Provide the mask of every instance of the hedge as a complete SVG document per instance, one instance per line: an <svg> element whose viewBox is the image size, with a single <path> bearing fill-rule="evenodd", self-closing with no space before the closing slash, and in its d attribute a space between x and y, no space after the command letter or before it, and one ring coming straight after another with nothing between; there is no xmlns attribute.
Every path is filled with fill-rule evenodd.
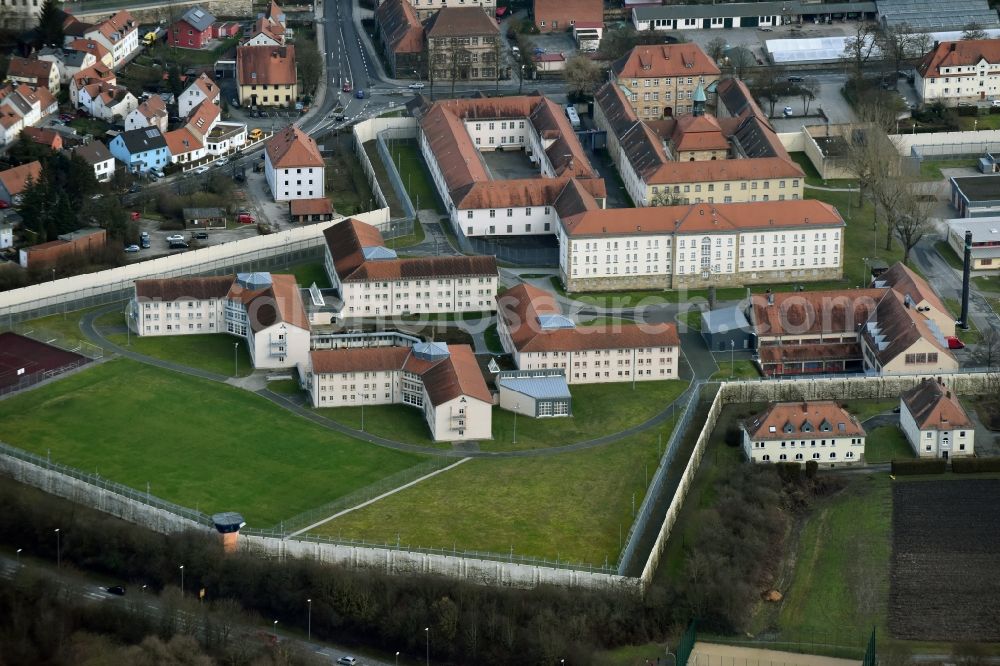
<svg viewBox="0 0 1000 666"><path fill-rule="evenodd" d="M952 471L957 474L970 473L1000 472L1000 457L961 457L952 459Z"/></svg>
<svg viewBox="0 0 1000 666"><path fill-rule="evenodd" d="M947 468L947 460L943 459L918 459L914 460L893 460L891 464L891 473L898 476L909 475L936 474L941 474L945 472Z"/></svg>

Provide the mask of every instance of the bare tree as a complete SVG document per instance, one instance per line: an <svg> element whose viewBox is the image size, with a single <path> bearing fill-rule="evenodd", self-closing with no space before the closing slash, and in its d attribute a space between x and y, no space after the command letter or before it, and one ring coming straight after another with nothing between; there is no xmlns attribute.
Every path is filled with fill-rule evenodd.
<svg viewBox="0 0 1000 666"><path fill-rule="evenodd" d="M929 37L924 33L917 33L905 22L894 26L886 27L878 36L877 43L885 59L890 62L894 73L899 72L905 62L922 56L926 50L927 41Z"/></svg>
<svg viewBox="0 0 1000 666"><path fill-rule="evenodd" d="M903 263L907 264L913 247L933 228L930 216L932 202L917 197L913 190L913 184L907 179L898 178L893 180L895 187L906 187L908 196L904 196L899 205L890 212L888 219L890 225L903 247Z"/></svg>
<svg viewBox="0 0 1000 666"><path fill-rule="evenodd" d="M965 26L960 40L966 41L967 40L978 40L989 39L989 36L980 24L976 22L971 22Z"/></svg>
<svg viewBox="0 0 1000 666"><path fill-rule="evenodd" d="M720 37L715 37L706 44L705 51L714 61L719 62L721 61L725 54L727 44L726 40Z"/></svg>
<svg viewBox="0 0 1000 666"><path fill-rule="evenodd" d="M803 106L803 114L808 115L811 102L814 100L819 90L819 85L816 79L810 77L803 80L799 85L799 96L801 97Z"/></svg>
<svg viewBox="0 0 1000 666"><path fill-rule="evenodd" d="M757 63L752 53L746 48L739 47L731 50L725 57L726 64L728 65L734 77L739 78L743 78L748 68L755 67Z"/></svg>
<svg viewBox="0 0 1000 666"><path fill-rule="evenodd" d="M851 78L857 81L862 79L864 68L871 57L876 44L877 28L872 24L864 22L858 22L854 35L845 40L842 58L850 69Z"/></svg>
<svg viewBox="0 0 1000 666"><path fill-rule="evenodd" d="M603 78L600 66L584 54L576 54L568 60L564 72L564 77L567 83L569 92L581 95L590 95Z"/></svg>
<svg viewBox="0 0 1000 666"><path fill-rule="evenodd" d="M782 95L789 93L787 80L781 76L781 70L773 67L764 67L758 69L749 83L751 90L759 99L767 102L769 107L769 116L773 117L776 104Z"/></svg>

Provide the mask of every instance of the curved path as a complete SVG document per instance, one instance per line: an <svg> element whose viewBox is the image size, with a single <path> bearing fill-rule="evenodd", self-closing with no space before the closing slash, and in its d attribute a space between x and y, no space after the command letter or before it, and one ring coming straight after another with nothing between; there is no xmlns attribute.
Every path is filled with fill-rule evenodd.
<svg viewBox="0 0 1000 666"><path fill-rule="evenodd" d="M700 390L701 382L694 381L683 393L647 421L618 432L592 439L561 446L511 451L485 451L462 449L441 449L392 440L349 427L322 416L286 395L279 395L267 389L261 389L255 393L290 412L330 430L377 445L400 451L433 456L453 458L533 458L584 450L615 442L655 427L665 422L674 412L674 405L683 405L692 390ZM164 369L232 386L230 377L138 353L114 343L103 336L94 324L96 318L118 309L120 305L114 304L86 313L80 322L80 329L84 336L92 342L125 358Z"/></svg>

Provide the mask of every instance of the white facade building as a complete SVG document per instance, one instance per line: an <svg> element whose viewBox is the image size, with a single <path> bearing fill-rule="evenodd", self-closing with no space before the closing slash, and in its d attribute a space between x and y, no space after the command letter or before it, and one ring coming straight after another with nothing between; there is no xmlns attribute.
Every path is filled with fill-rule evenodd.
<svg viewBox="0 0 1000 666"><path fill-rule="evenodd" d="M183 91L178 98L178 114L183 117L187 116L206 99L210 100L213 103L218 104L220 99L220 88L207 74L203 73Z"/></svg>
<svg viewBox="0 0 1000 666"><path fill-rule="evenodd" d="M82 36L86 39L92 39L106 48L112 54L112 67L116 70L126 64L139 47L138 24L128 11L122 9L96 25Z"/></svg>
<svg viewBox="0 0 1000 666"><path fill-rule="evenodd" d="M822 466L832 467L863 464L866 433L856 418L832 400L803 402L773 403L760 415L753 417L743 424L743 451L747 461L768 463L791 462L803 464L813 461Z"/></svg>
<svg viewBox="0 0 1000 666"><path fill-rule="evenodd" d="M325 191L325 164L314 139L295 126L290 126L284 130L276 133L268 142L265 149L265 176L275 201L323 198Z"/></svg>
<svg viewBox="0 0 1000 666"><path fill-rule="evenodd" d="M292 368L308 366L310 343L310 325L294 276L263 273L246 273L235 276L137 280L128 315L129 326L140 336L150 336L228 333L244 341L255 368Z"/></svg>
<svg viewBox="0 0 1000 666"><path fill-rule="evenodd" d="M1000 98L1000 39L984 39L941 42L928 52L917 66L914 85L923 102L927 104L938 101L948 106L954 106L961 102L973 102Z"/></svg>
<svg viewBox="0 0 1000 666"><path fill-rule="evenodd" d="M918 458L942 458L970 456L974 455L975 426L951 390L938 381L926 379L915 387L901 394L900 411L900 427Z"/></svg>

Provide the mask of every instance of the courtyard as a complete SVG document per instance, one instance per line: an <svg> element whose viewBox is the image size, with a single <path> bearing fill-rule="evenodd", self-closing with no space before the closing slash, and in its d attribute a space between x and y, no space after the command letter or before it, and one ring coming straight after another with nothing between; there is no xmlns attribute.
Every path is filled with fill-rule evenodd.
<svg viewBox="0 0 1000 666"><path fill-rule="evenodd" d="M539 167L532 163L523 149L517 150L504 150L484 151L480 152L490 175L493 180L506 180L536 178L540 177Z"/></svg>

